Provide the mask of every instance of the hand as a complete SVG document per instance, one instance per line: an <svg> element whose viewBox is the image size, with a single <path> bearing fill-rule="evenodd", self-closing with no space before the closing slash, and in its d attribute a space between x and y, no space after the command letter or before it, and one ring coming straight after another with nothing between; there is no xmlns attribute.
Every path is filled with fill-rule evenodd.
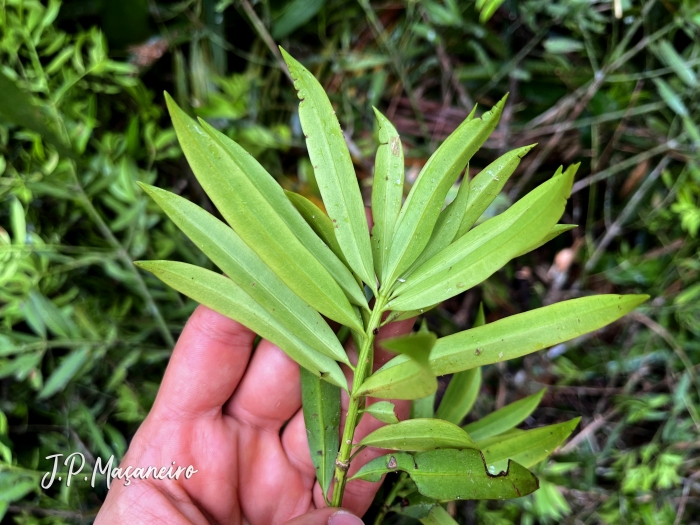
<svg viewBox="0 0 700 525"><path fill-rule="evenodd" d="M133 479L127 487L122 480L114 479L106 500L95 521L96 525L127 523L205 524L209 523L263 525L279 524L296 525L356 525L369 506L380 484L360 480L348 482L343 503L350 513L326 508L310 456L301 406L299 366L271 343L263 341L252 351L255 334L240 324L200 305L190 318L175 348L153 407L134 437L120 467L144 467L191 466L198 471L187 480L183 474L178 480ZM377 340L409 333L414 320L390 324L381 330ZM383 424L365 414L354 435L356 441ZM353 461L349 474L383 452L376 449L364 449ZM399 419L408 417L409 402L395 402ZM380 350L375 353L375 367L382 366L392 355ZM343 421L349 397L342 393ZM351 344L347 350L351 361L357 360ZM345 372L351 385L352 372L346 368Z"/></svg>

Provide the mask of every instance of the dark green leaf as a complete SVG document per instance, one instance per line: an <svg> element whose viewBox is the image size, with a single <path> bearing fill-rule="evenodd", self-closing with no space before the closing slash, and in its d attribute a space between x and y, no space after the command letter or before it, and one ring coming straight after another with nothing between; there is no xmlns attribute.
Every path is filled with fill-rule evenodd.
<svg viewBox="0 0 700 525"><path fill-rule="evenodd" d="M279 12L275 14L272 24L271 34L274 39L280 39L287 36L303 25L316 15L324 5L325 0L288 0Z"/></svg>
<svg viewBox="0 0 700 525"><path fill-rule="evenodd" d="M60 364L52 373L49 377L38 395L39 399L45 399L52 396L64 388L68 383L79 371L87 361L90 354L90 347L83 347L74 350L61 360Z"/></svg>

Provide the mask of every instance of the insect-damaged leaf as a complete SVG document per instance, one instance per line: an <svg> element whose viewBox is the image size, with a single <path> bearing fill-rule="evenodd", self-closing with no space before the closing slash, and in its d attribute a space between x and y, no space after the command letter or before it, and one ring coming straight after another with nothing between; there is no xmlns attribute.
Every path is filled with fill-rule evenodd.
<svg viewBox="0 0 700 525"><path fill-rule="evenodd" d="M373 225L371 238L375 270L381 284L383 284L383 267L386 263L397 219L401 208L404 183L404 159L401 141L394 127L383 114L374 108L379 130L379 139L380 145L376 153L372 195L372 211Z"/></svg>
<svg viewBox="0 0 700 525"><path fill-rule="evenodd" d="M406 360L396 370L392 370L393 366L386 366L390 363L396 362L396 358L390 361L365 380L358 390L356 395L370 396L378 398L411 400L428 396L437 390L437 380L432 372L406 356L397 356Z"/></svg>
<svg viewBox="0 0 700 525"><path fill-rule="evenodd" d="M351 479L364 479L370 481L379 481L382 475L399 470L407 472L416 485L421 494L438 500L473 499L486 499L495 500L517 498L534 492L538 487L538 479L524 467L513 461L509 462L507 471L497 475L488 474L482 454L477 450L442 449L424 452L413 455L406 453L398 452L377 458L364 465Z"/></svg>
<svg viewBox="0 0 700 525"><path fill-rule="evenodd" d="M190 119L167 94L166 99L179 141L193 171L205 190L226 220L236 232L297 295L325 316L360 331L362 326L346 297L345 292L358 304L365 305L366 301L354 278L343 264L328 248L303 219L286 197L282 189L255 159L233 141L205 124L199 125Z"/></svg>
<svg viewBox="0 0 700 525"><path fill-rule="evenodd" d="M393 299L388 303L388 308L395 310L411 310L428 306L449 298L480 283L502 267L514 257L546 236L561 216L574 178L565 174L553 178L538 187L502 214L482 224L462 237L427 261L396 288Z"/></svg>
<svg viewBox="0 0 700 525"><path fill-rule="evenodd" d="M513 428L525 420L536 409L544 394L544 389L539 392L510 404L496 411L473 423L471 423L463 427L470 435L475 440L481 440L501 434Z"/></svg>
<svg viewBox="0 0 700 525"><path fill-rule="evenodd" d="M456 425L449 422L431 418L412 419L379 428L362 439L360 445L394 450L409 451L423 451L441 448L451 448L462 449L471 448L476 449L478 448L467 432Z"/></svg>
<svg viewBox="0 0 700 525"><path fill-rule="evenodd" d="M190 201L169 192L144 184L139 184L147 192L173 221L225 274L291 332L314 349L338 361L348 363L347 355L334 333L318 312L297 296L232 229L216 218Z"/></svg>
<svg viewBox="0 0 700 525"><path fill-rule="evenodd" d="M332 359L314 350L287 329L271 314L238 286L232 280L208 270L188 264L174 261L142 261L134 264L152 273L173 288L200 303L222 314L243 324L264 338L269 340L280 348L295 361L316 376L321 376L331 383L347 390L347 382L338 364Z"/></svg>
<svg viewBox="0 0 700 525"><path fill-rule="evenodd" d="M398 218L385 270L385 283L391 284L416 260L428 242L444 203L447 193L473 155L485 141L497 124L505 101L505 96L492 110L481 117L463 122L445 141L431 157L421 171L402 208Z"/></svg>
<svg viewBox="0 0 700 525"><path fill-rule="evenodd" d="M392 352L405 355L409 357L425 368L429 370L429 355L437 339L435 333L427 332L416 332L394 338L382 340L379 344L384 348Z"/></svg>
<svg viewBox="0 0 700 525"><path fill-rule="evenodd" d="M550 455L568 438L580 421L580 416L570 421L525 431L519 431L500 436L493 437L488 440L477 443L480 447L491 472L498 472L506 468L510 460L515 461L526 467L532 467Z"/></svg>
<svg viewBox="0 0 700 525"><path fill-rule="evenodd" d="M338 450L339 441L340 403L340 388L320 379L302 368L301 371L302 405L306 430L312 462L316 468L317 478L324 494L328 492L335 468L335 461Z"/></svg>
<svg viewBox="0 0 700 525"><path fill-rule="evenodd" d="M395 411L395 405L388 401L378 401L366 407L362 412L369 414L378 420L385 423L390 424L398 423L399 421Z"/></svg>
<svg viewBox="0 0 700 525"><path fill-rule="evenodd" d="M328 215L333 221L336 231L336 235L346 259L355 273L376 293L376 286L370 241L366 216L358 182L347 146L333 108L322 86L310 72L284 50L280 48L299 96L299 119L306 138L308 152Z"/></svg>

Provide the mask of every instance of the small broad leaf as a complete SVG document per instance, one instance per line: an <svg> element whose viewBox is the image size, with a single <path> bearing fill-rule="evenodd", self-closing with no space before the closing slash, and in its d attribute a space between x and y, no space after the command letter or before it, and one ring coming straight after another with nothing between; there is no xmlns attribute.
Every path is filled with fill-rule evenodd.
<svg viewBox="0 0 700 525"><path fill-rule="evenodd" d="M545 237L561 216L573 181L573 176L559 175L544 183L523 198L502 214L482 224L462 237L427 261L396 288L393 299L388 303L388 308L395 310L412 310L440 302L480 283L525 249Z"/></svg>
<svg viewBox="0 0 700 525"><path fill-rule="evenodd" d="M335 469L335 461L339 446L340 400L340 389L336 386L324 381L302 368L301 370L302 406L311 459L316 469L317 478L325 496L328 492Z"/></svg>
<svg viewBox="0 0 700 525"><path fill-rule="evenodd" d="M379 481L382 475L399 470L407 472L422 495L445 501L460 499L467 500L477 500L486 499L495 500L515 498L527 495L538 489L538 479L525 468L513 461L509 462L506 471L496 475L488 473L482 454L477 450L442 449L424 452L413 455L406 453L398 452L377 458L364 465L351 479L364 479L370 481Z"/></svg>
<svg viewBox="0 0 700 525"><path fill-rule="evenodd" d="M371 238L375 270L381 284L383 284L383 268L386 263L397 219L401 208L404 184L404 157L400 138L393 125L374 107L379 131L379 139L380 145L376 153L372 195L372 211L373 225Z"/></svg>
<svg viewBox="0 0 700 525"><path fill-rule="evenodd" d="M385 349L395 353L406 355L423 367L429 370L429 358L430 352L437 340L436 334L427 332L416 332L408 334L404 336L382 340L379 344Z"/></svg>
<svg viewBox="0 0 700 525"><path fill-rule="evenodd" d="M74 350L61 360L60 364L51 374L44 385L38 396L39 399L45 399L52 396L64 388L68 383L79 371L86 362L90 354L90 347L83 347Z"/></svg>
<svg viewBox="0 0 700 525"><path fill-rule="evenodd" d="M536 244L529 247L515 257L519 257L536 249L540 247L562 234L566 232L574 229L578 227L578 225L572 224L557 224L551 229L547 235L536 243Z"/></svg>
<svg viewBox="0 0 700 525"><path fill-rule="evenodd" d="M280 47L300 100L299 109L299 119L306 138L309 155L326 209L336 229L336 235L346 259L353 271L376 293L376 283L367 221L363 202L359 186L347 145L331 103L319 82L309 71Z"/></svg>
<svg viewBox="0 0 700 525"><path fill-rule="evenodd" d="M470 435L475 440L483 440L503 433L515 427L529 417L539 404L546 390L544 389L537 393L510 404L486 416L478 421L469 424L463 427Z"/></svg>
<svg viewBox="0 0 700 525"><path fill-rule="evenodd" d="M521 464L527 468L535 465L550 455L568 438L580 421L580 416L570 421L525 431L517 432L503 436L496 436L486 441L478 443L482 450L486 462L491 472L497 472L505 467L511 460Z"/></svg>
<svg viewBox="0 0 700 525"><path fill-rule="evenodd" d="M513 150L503 155L490 164L470 181L469 199L455 238L461 237L468 232L498 195L512 174L518 166L521 160L536 144Z"/></svg>
<svg viewBox="0 0 700 525"><path fill-rule="evenodd" d="M300 339L319 352L335 360L348 363L347 354L332 330L319 314L294 293L232 229L206 211L182 197L146 184L139 184L144 189L183 232L236 284L276 318L279 322Z"/></svg>
<svg viewBox="0 0 700 525"><path fill-rule="evenodd" d="M407 360L394 370L392 370L393 366L386 364L364 381L357 391L357 395L388 399L394 399L411 400L421 398L433 393L437 390L437 379L430 371L406 356L398 356ZM395 362L396 358L388 362Z"/></svg>
<svg viewBox="0 0 700 525"><path fill-rule="evenodd" d="M264 338L274 343L305 369L337 386L347 389L347 382L338 364L332 359L316 351L297 337L287 329L268 311L245 292L230 279L205 269L184 263L172 261L142 261L134 264L148 271L179 292L220 313L243 324Z"/></svg>
<svg viewBox="0 0 700 525"><path fill-rule="evenodd" d="M378 420L385 423L390 424L398 423L399 420L395 412L395 405L388 401L378 401L366 407L362 412L369 414Z"/></svg>
<svg viewBox="0 0 700 525"><path fill-rule="evenodd" d="M485 141L498 123L506 97L504 97L492 110L481 117L465 121L452 133L430 158L421 171L404 204L399 215L385 270L385 283L390 285L407 270L418 257L428 243L448 192L474 154Z"/></svg>
<svg viewBox="0 0 700 525"><path fill-rule="evenodd" d="M359 445L395 450L410 451L423 451L441 448L449 448L464 449L468 448L477 449L478 447L466 432L458 426L449 422L430 418L423 419L412 419L379 428L362 439Z"/></svg>
<svg viewBox="0 0 700 525"><path fill-rule="evenodd" d="M303 219L286 197L282 189L255 159L233 141L205 124L199 125L183 112L167 94L166 100L179 141L190 165L202 186L231 227L292 290L316 310L330 318L357 330L363 329L346 296L345 292L360 305L366 305L365 297L351 274L344 265L328 248Z"/></svg>

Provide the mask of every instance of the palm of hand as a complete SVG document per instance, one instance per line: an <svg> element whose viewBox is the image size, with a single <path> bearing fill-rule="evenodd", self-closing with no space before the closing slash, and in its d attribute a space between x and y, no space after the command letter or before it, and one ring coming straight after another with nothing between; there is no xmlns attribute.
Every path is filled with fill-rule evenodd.
<svg viewBox="0 0 700 525"><path fill-rule="evenodd" d="M249 524L256 525L280 524L325 505L309 453L302 411L298 365L271 343L263 340L252 353L254 334L241 325L203 307L199 307L189 321L175 349L153 408L133 439L121 466L145 467L182 466L192 465L197 471L189 480L182 474L178 480L132 480L129 486L116 479L95 524L136 522ZM361 516L369 506L379 484L357 481L347 484L343 505ZM387 325L378 338L395 336L410 331L411 321ZM365 416L356 430L356 439L382 425L377 421ZM352 465L351 472L383 452L367 449L360 453ZM399 401L397 408L400 417L407 415L408 403ZM380 366L389 356L377 351L376 366ZM343 394L343 410L349 399Z"/></svg>

